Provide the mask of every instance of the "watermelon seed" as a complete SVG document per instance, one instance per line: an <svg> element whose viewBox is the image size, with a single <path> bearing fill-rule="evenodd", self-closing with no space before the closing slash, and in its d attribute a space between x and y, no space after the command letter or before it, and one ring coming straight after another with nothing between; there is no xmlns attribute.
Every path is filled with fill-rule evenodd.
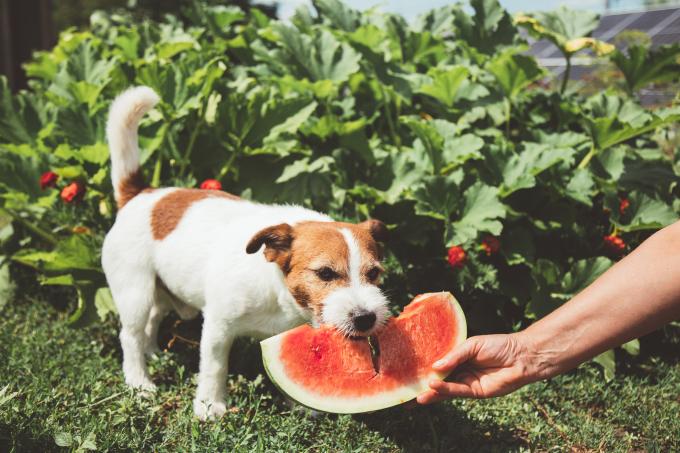
<svg viewBox="0 0 680 453"><path fill-rule="evenodd" d="M372 365L377 375L380 371L380 364L379 360L380 352L378 338L374 336L368 336L368 344L370 349L371 355Z"/></svg>

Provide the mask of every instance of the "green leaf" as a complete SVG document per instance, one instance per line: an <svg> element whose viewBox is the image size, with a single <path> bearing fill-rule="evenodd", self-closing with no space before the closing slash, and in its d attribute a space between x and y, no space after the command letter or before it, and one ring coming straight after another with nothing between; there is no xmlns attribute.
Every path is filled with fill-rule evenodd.
<svg viewBox="0 0 680 453"><path fill-rule="evenodd" d="M652 83L660 83L677 79L680 72L680 44L664 45L654 49L638 44L630 46L624 52L616 50L610 57L623 74L626 82L627 91L631 94Z"/></svg>
<svg viewBox="0 0 680 453"><path fill-rule="evenodd" d="M15 392L9 393L10 384L5 385L1 390L0 388L0 407L1 407L14 398L19 395L19 392Z"/></svg>
<svg viewBox="0 0 680 453"><path fill-rule="evenodd" d="M103 165L107 163L109 159L109 150L107 145L103 143L96 143L96 144L84 147L80 149L80 155L84 161L99 165Z"/></svg>
<svg viewBox="0 0 680 453"><path fill-rule="evenodd" d="M298 29L276 22L272 27L280 39L279 43L285 51L286 63L290 65L290 69L295 68L295 74L302 77L306 77L313 81L328 80L338 83L346 81L350 76L359 70L360 55L348 45L337 40L331 33L324 29L315 32L314 37L301 33Z"/></svg>
<svg viewBox="0 0 680 453"><path fill-rule="evenodd" d="M457 167L472 159L482 159L483 157L479 150L484 146L484 141L480 138L472 134L466 134L459 137L455 137L447 136L444 142L442 153L443 169L445 172Z"/></svg>
<svg viewBox="0 0 680 453"><path fill-rule="evenodd" d="M638 339L634 339L630 341L625 343L620 347L624 350L629 354L633 356L638 356L640 352L640 343Z"/></svg>
<svg viewBox="0 0 680 453"><path fill-rule="evenodd" d="M595 182L591 173L585 169L577 169L565 189L565 194L571 198L587 206L592 206L592 198L596 191L595 188Z"/></svg>
<svg viewBox="0 0 680 453"><path fill-rule="evenodd" d="M99 252L95 245L90 243L80 235L74 235L59 242L55 250L51 252L23 250L14 255L13 259L19 262L45 271L54 272L60 272L78 270L93 271L100 272Z"/></svg>
<svg viewBox="0 0 680 453"><path fill-rule="evenodd" d="M14 295L16 287L11 278L10 273L9 265L9 261L5 260L0 261L0 309L2 309L7 303L11 301Z"/></svg>
<svg viewBox="0 0 680 453"><path fill-rule="evenodd" d="M113 301L113 298L110 290L108 287L98 288L95 294L94 304L98 315L101 320L105 319L109 313L117 313L116 307Z"/></svg>
<svg viewBox="0 0 680 453"><path fill-rule="evenodd" d="M596 363L602 367L603 371L603 375L606 382L609 382L614 379L615 375L616 369L615 355L614 350L608 350L592 359L592 361Z"/></svg>
<svg viewBox="0 0 680 453"><path fill-rule="evenodd" d="M524 145L524 150L518 154L514 154L503 164L502 168L503 184L500 189L499 193L501 197L506 197L518 190L530 188L536 186L536 179L535 177L548 169L561 163L570 165L573 161L575 150L568 148L558 148L545 144L530 143L526 142Z"/></svg>
<svg viewBox="0 0 680 453"><path fill-rule="evenodd" d="M430 176L423 178L422 184L414 191L413 196L416 201L415 210L417 215L430 217L444 221L448 224L451 214L455 211L458 204L459 192L458 186L461 182L462 174L458 173L453 173L446 176Z"/></svg>
<svg viewBox="0 0 680 453"><path fill-rule="evenodd" d="M678 220L678 215L673 208L662 201L651 197L643 193L637 192L631 192L628 197L630 204L624 215L620 214L617 206L612 209L612 223L618 227L621 231L628 232L643 230L653 230L662 228L671 224Z"/></svg>
<svg viewBox="0 0 680 453"><path fill-rule="evenodd" d="M411 129L412 132L417 136L430 159L433 171L436 175L440 172L443 166L441 150L444 142L443 138L434 126L422 120L411 117L401 117L401 122Z"/></svg>
<svg viewBox="0 0 680 453"><path fill-rule="evenodd" d="M296 133L302 124L312 115L318 104L314 100L310 103L302 108L295 113L287 117L280 123L271 128L271 131L264 140L266 142L278 139L283 134L292 134Z"/></svg>
<svg viewBox="0 0 680 453"><path fill-rule="evenodd" d="M338 0L313 0L313 4L318 12L320 17L327 20L332 25L342 30L349 32L355 31L360 22L360 12L349 7L344 3Z"/></svg>
<svg viewBox="0 0 680 453"><path fill-rule="evenodd" d="M676 107L659 110L653 114L646 111L639 105L630 100L623 101L616 96L606 93L601 93L589 99L586 105L591 114L586 116L586 121L589 127L589 131L595 147L600 151L638 136L651 131L661 126L680 120L680 110Z"/></svg>
<svg viewBox="0 0 680 453"><path fill-rule="evenodd" d="M403 149L399 152L393 152L387 160L385 165L390 169L388 175L389 187L385 190L384 195L385 201L389 204L393 204L399 201L404 192L414 186L423 179L428 172L429 166L429 159L416 149Z"/></svg>
<svg viewBox="0 0 680 453"><path fill-rule="evenodd" d="M40 120L38 115L28 96L22 95L13 96L9 88L6 76L0 75L0 142L21 143L34 143L35 137L40 127Z"/></svg>
<svg viewBox="0 0 680 453"><path fill-rule="evenodd" d="M475 238L481 230L497 236L501 233L503 226L499 220L505 217L506 211L505 207L499 200L497 188L478 182L466 189L464 196L464 206L459 219L452 224L453 232L453 240L452 244L460 244L465 243Z"/></svg>
<svg viewBox="0 0 680 453"><path fill-rule="evenodd" d="M285 167L282 174L277 178L276 183L282 183L287 182L305 173L311 174L316 173L328 173L334 161L332 157L328 156L323 156L310 162L310 158L306 157L295 161Z"/></svg>
<svg viewBox="0 0 680 453"><path fill-rule="evenodd" d="M564 276L561 283L561 292L557 298L566 300L570 299L588 286L613 265L612 261L604 257L595 257L576 261L568 272Z"/></svg>
<svg viewBox="0 0 680 453"><path fill-rule="evenodd" d="M464 83L468 82L469 71L465 66L459 65L447 69L435 68L429 71L428 74L432 79L432 83L421 86L418 91L433 97L441 102L448 107L452 107L458 99L459 92Z"/></svg>
<svg viewBox="0 0 680 453"><path fill-rule="evenodd" d="M531 83L541 78L545 75L544 70L539 66L534 58L529 56L518 54L516 49L509 49L494 57L487 65L487 70L494 75L500 86L504 95L510 99L514 99Z"/></svg>
<svg viewBox="0 0 680 453"><path fill-rule="evenodd" d="M518 15L515 19L516 23L526 28L536 39L547 39L554 43L564 55L568 56L585 48L591 48L599 54L613 51L613 46L589 37L599 23L599 15L591 11L583 10L573 10L563 5L556 10L547 12L538 12L531 15Z"/></svg>
<svg viewBox="0 0 680 453"><path fill-rule="evenodd" d="M54 435L54 440L57 446L64 447L69 447L73 445L73 438L71 434L67 432L59 432Z"/></svg>
<svg viewBox="0 0 680 453"><path fill-rule="evenodd" d="M517 31L512 22L511 18L497 0L471 0L470 3L475 13L471 18L464 9L458 5L452 9L454 26L457 38L465 41L470 45L487 54L493 54L499 47L511 45L517 35Z"/></svg>

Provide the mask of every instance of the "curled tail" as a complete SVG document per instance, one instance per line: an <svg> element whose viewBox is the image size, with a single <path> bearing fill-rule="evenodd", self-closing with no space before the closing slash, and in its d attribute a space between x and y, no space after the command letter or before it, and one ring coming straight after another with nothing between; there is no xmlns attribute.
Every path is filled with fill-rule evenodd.
<svg viewBox="0 0 680 453"><path fill-rule="evenodd" d="M159 102L159 97L151 88L144 86L129 88L117 97L110 108L106 129L111 159L111 172L115 198L119 209L147 187L139 169L138 126L142 116Z"/></svg>

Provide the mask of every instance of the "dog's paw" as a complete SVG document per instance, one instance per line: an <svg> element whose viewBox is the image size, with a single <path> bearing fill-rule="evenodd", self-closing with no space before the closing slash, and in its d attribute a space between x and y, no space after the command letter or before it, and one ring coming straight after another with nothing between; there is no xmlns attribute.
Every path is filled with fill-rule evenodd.
<svg viewBox="0 0 680 453"><path fill-rule="evenodd" d="M161 349L155 344L151 345L147 345L145 349L145 354L148 358L152 358L156 356L159 356L161 352Z"/></svg>
<svg viewBox="0 0 680 453"><path fill-rule="evenodd" d="M214 420L222 417L226 412L226 404L223 402L210 401L198 400L194 400L193 406L195 415L202 421L210 420Z"/></svg>
<svg viewBox="0 0 680 453"><path fill-rule="evenodd" d="M126 384L130 387L138 391L142 397L149 397L153 395L157 390L157 386L147 377L143 377L138 379L126 379Z"/></svg>

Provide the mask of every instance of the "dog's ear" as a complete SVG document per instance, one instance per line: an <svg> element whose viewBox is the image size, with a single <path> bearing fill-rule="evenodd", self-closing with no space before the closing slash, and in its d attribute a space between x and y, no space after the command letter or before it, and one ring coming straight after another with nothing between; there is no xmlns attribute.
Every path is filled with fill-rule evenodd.
<svg viewBox="0 0 680 453"><path fill-rule="evenodd" d="M277 225L271 226L261 230L253 236L246 246L246 252L250 254L256 253L265 244L264 256L270 262L276 261L278 262L282 256L287 255L290 249L293 238L293 229L288 223L283 223Z"/></svg>
<svg viewBox="0 0 680 453"><path fill-rule="evenodd" d="M388 232L387 228L383 222L379 220L375 219L370 219L363 222L358 225L368 231L372 237L376 242L386 242L388 238Z"/></svg>

